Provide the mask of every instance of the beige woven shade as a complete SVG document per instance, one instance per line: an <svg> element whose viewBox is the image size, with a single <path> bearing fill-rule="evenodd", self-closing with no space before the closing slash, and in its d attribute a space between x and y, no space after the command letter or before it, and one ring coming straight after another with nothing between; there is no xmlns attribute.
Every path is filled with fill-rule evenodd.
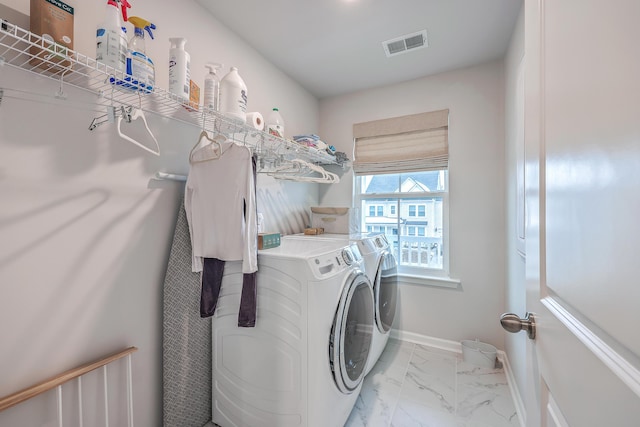
<svg viewBox="0 0 640 427"><path fill-rule="evenodd" d="M397 173L417 171L446 169L448 165L448 110L437 111L355 124L353 130L355 142L353 170L358 175L364 175L386 173Z"/></svg>

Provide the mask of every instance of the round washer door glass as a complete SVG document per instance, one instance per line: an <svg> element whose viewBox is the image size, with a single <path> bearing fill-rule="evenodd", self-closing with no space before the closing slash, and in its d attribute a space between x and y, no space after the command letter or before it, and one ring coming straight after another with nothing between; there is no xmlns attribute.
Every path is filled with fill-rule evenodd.
<svg viewBox="0 0 640 427"><path fill-rule="evenodd" d="M388 333L392 326L396 314L397 298L397 263L394 256L388 252L384 252L380 258L374 285L375 305L375 315L376 325L380 333Z"/></svg>
<svg viewBox="0 0 640 427"><path fill-rule="evenodd" d="M373 329L374 307L373 294L369 281L361 271L353 274L348 280L341 297L332 328L330 347L330 356L334 378L337 386L344 393L350 393L358 387L364 376L366 364L371 347Z"/></svg>

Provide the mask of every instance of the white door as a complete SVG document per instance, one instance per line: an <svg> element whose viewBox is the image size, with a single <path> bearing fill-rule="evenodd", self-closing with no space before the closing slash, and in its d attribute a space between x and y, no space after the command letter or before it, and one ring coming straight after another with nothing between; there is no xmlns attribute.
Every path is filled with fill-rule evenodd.
<svg viewBox="0 0 640 427"><path fill-rule="evenodd" d="M526 237L527 308L537 316L537 337L528 341L529 396L525 396L528 426L617 426L640 426L640 0L525 0L525 123L527 232Z"/></svg>

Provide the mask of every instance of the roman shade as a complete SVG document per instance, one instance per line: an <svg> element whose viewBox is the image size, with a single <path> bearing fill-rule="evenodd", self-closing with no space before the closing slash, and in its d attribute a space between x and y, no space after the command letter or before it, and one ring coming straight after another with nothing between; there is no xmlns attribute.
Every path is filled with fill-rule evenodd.
<svg viewBox="0 0 640 427"><path fill-rule="evenodd" d="M448 121L449 109L353 124L354 148L354 159L353 168L356 175L366 175L388 173L398 173L431 170L439 170L448 168Z"/></svg>

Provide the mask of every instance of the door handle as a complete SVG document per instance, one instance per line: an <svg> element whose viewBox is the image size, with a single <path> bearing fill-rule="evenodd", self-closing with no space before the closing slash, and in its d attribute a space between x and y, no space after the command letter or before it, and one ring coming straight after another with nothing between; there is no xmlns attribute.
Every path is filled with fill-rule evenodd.
<svg viewBox="0 0 640 427"><path fill-rule="evenodd" d="M536 323L535 314L527 312L524 319L521 319L518 315L511 313L504 313L500 318L500 322L503 328L507 331L512 333L516 333L520 331L525 330L527 333L528 338L534 340L536 336Z"/></svg>

